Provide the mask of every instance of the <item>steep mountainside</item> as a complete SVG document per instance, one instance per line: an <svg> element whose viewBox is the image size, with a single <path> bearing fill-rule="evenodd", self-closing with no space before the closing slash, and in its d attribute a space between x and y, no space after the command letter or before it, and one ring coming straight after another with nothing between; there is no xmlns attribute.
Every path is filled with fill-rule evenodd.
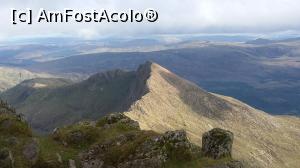
<svg viewBox="0 0 300 168"><path fill-rule="evenodd" d="M58 60L36 64L28 67L30 70L51 72L52 73L74 73L93 74L102 71L119 68L124 69L133 70L148 59L158 63L163 66L186 79L194 82L198 85L211 92L230 96L243 101L252 106L272 114L285 114L300 115L300 105L298 101L300 98L300 42L294 42L278 42L270 44L257 45L251 44L237 44L227 43L223 44L205 43L196 44L192 46L187 45L186 48L182 48L151 52L115 52L99 53L74 56Z"/></svg>
<svg viewBox="0 0 300 168"><path fill-rule="evenodd" d="M198 135L200 135L214 127L221 127L232 131L235 135L235 143L233 149L233 155L240 160L244 160L248 164L252 166L280 168L287 167L293 168L299 166L300 148L300 138L299 134L300 128L300 119L291 117L282 117L272 116L262 111L253 108L239 101L229 97L209 93L201 89L194 84L183 79L156 64L150 64L144 67L150 70L149 78L144 83L144 89L150 91L139 100L132 105L126 115L140 123L141 128L162 132L169 130L183 129L187 131L190 138L195 144L201 144L201 140Z"/></svg>
<svg viewBox="0 0 300 168"><path fill-rule="evenodd" d="M35 79L26 81L7 91L1 94L0 97L6 100L16 108L18 112L22 113L30 123L34 130L38 131L47 132L52 130L56 127L73 123L82 119L93 119L98 118L110 112L118 112L126 110L131 103L128 102L129 89L135 79L135 72L127 72L118 70L97 74L82 82L73 84L70 81L62 79Z"/></svg>
<svg viewBox="0 0 300 168"><path fill-rule="evenodd" d="M233 146L233 157L241 160L252 167L293 168L299 166L300 148L300 119L295 117L275 116L270 115L264 112L253 108L235 99L207 92L196 85L179 77L168 70L154 63L148 62L140 66L136 72L126 72L118 70L94 75L87 80L76 84L71 84L64 86L52 88L39 88L35 90L20 101L15 101L23 93L14 91L18 86L2 94L1 97L12 102L19 112L23 113L35 129L42 129L48 131L55 127L75 122L84 119L95 119L108 113L118 111L126 111L126 115L132 119L138 121L142 129L151 130L161 133L170 130L176 130L183 129L187 131L188 136L191 141L199 145L201 144L201 135L211 129L217 127L232 131L236 137ZM9 93L19 93L19 95L9 96Z"/></svg>

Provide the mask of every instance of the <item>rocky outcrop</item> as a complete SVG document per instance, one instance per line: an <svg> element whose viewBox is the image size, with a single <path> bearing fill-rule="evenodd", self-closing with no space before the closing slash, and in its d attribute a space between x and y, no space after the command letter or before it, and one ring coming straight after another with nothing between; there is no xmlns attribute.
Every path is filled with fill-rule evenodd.
<svg viewBox="0 0 300 168"><path fill-rule="evenodd" d="M28 143L24 146L23 153L24 157L33 164L34 164L38 161L39 151L39 147L37 141L34 139Z"/></svg>
<svg viewBox="0 0 300 168"><path fill-rule="evenodd" d="M30 129L27 124L17 119L15 115L10 116L4 113L1 120L4 128L8 128L18 126L19 134L14 135L15 129L4 134L0 134L0 138L4 140L4 145L6 149L0 151L0 168L22 167L25 163L25 168L29 167L36 168L60 168L65 167L74 168L78 167L87 168L160 168L165 167L167 168L179 166L176 164L187 164L192 163L192 168L205 164L207 168L210 166L218 166L216 168L240 168L237 162L233 162L233 159L229 158L215 161L204 157L201 152L201 148L191 143L184 130L170 131L161 134L151 131L141 130L138 123L121 113L112 113L96 121L84 121L71 125L55 129L52 133L50 137L35 137L34 135L21 133L25 130ZM209 136L210 143L215 138ZM16 159L14 164L13 154ZM43 155L47 152L47 156ZM221 144L227 144L222 142ZM19 158L22 158L21 162Z"/></svg>
<svg viewBox="0 0 300 168"><path fill-rule="evenodd" d="M13 168L14 161L11 151L5 148L4 149L0 149L0 167L3 168Z"/></svg>
<svg viewBox="0 0 300 168"><path fill-rule="evenodd" d="M219 159L225 157L231 157L232 147L233 141L233 137L234 137L232 132L218 128L215 128L210 131L203 134L202 141L202 149L205 156L211 157L215 159Z"/></svg>
<svg viewBox="0 0 300 168"><path fill-rule="evenodd" d="M179 130L181 131L169 131L162 135L154 136L146 140L140 144L135 144L136 146L128 155L122 158L117 159L117 162L113 163L107 157L111 157L110 155L111 149L118 148L122 148L122 146L127 144L137 139L141 139L141 136L136 133L133 133L121 135L114 139L94 146L86 152L82 153L80 156L81 160L81 164L83 168L99 168L103 167L112 166L119 168L139 168L143 167L156 168L161 168L167 160L176 155L180 155L181 158L185 154L193 152L191 151L192 146L188 140L185 131Z"/></svg>
<svg viewBox="0 0 300 168"><path fill-rule="evenodd" d="M133 120L126 116L122 113L112 113L110 114L109 114L101 119L97 124L98 126L102 126L107 128L111 126L113 124L119 123L124 124L133 128L139 129L140 127L139 128L139 123Z"/></svg>
<svg viewBox="0 0 300 168"><path fill-rule="evenodd" d="M9 114L16 115L16 113L15 109L11 107L8 103L0 99L0 114Z"/></svg>

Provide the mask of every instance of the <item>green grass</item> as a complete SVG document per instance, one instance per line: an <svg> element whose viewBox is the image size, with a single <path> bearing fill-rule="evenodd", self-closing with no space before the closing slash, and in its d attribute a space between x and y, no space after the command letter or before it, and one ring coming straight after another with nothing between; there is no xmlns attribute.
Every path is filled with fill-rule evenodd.
<svg viewBox="0 0 300 168"><path fill-rule="evenodd" d="M105 157L104 162L110 165L118 166L117 165L117 164L122 162L132 154L134 154L134 153L139 146L148 139L159 134L156 133L151 131L142 131L144 132L139 132L138 136L132 141L131 141L120 146L113 146L105 155Z"/></svg>
<svg viewBox="0 0 300 168"><path fill-rule="evenodd" d="M107 121L105 117L103 117L97 121L96 124L97 127L103 127L106 123L107 125Z"/></svg>
<svg viewBox="0 0 300 168"><path fill-rule="evenodd" d="M58 134L53 136L54 139L61 142L65 142L70 146L76 148L85 148L87 147L96 141L99 136L99 130L96 128L90 125L78 124L70 126L69 126L59 130Z"/></svg>
<svg viewBox="0 0 300 168"><path fill-rule="evenodd" d="M69 159L75 160L77 167L80 167L79 154L89 149L92 145L99 144L109 141L114 142L118 136L122 135L129 136L134 135L133 139L123 144L110 147L105 153L103 160L108 165L117 166L118 164L127 160L129 156L135 154L135 152L140 145L150 138L160 135L152 131L142 131L124 123L117 122L106 127L106 120L102 118L97 122L95 126L87 122L83 122L61 128L58 133L50 136L33 136L30 129L26 123L19 120L16 116L8 114L0 114L0 149L7 148L12 152L15 162L15 167L22 168L61 168L68 167ZM217 160L210 159L203 156L200 148L195 146L190 151L183 147L182 149L174 149L171 144L165 144L162 146L157 146L167 151L169 159L165 164L165 168L200 168L222 164L232 160L229 158ZM34 137L37 141L39 146L39 159L34 165L24 158L23 153L24 145L33 140ZM17 144L10 144L7 139L15 136L17 140ZM81 137L77 139L73 137L74 132L76 133L80 133ZM61 155L62 164L58 162L58 158L57 154ZM9 125L5 124L2 126L3 122L11 121ZM3 126L8 128L1 127Z"/></svg>
<svg viewBox="0 0 300 168"><path fill-rule="evenodd" d="M65 142L71 147L81 149L86 148L95 143L99 143L111 138L115 137L121 134L127 133L133 131L138 131L138 129L122 123L116 123L110 126L110 128L104 128L98 125L97 123L96 127L93 126L87 123L80 123L69 126L60 129L57 134L53 135L52 134L52 138L56 140L61 142ZM77 140L75 136L74 138L74 134L79 134L83 137ZM103 122L103 118L99 121Z"/></svg>
<svg viewBox="0 0 300 168"><path fill-rule="evenodd" d="M16 116L8 114L1 114L0 117L0 133L12 136L32 136L32 132L27 123L20 121Z"/></svg>
<svg viewBox="0 0 300 168"><path fill-rule="evenodd" d="M63 165L67 166L68 164L69 159L71 159L75 160L79 167L79 164L78 153L82 151L83 150L79 149L67 147L56 141L51 138L47 137L39 137L39 146L41 151L40 154L40 163L38 164L45 165L44 161L50 161L55 164L58 160L57 154L59 154L60 155L63 162Z"/></svg>
<svg viewBox="0 0 300 168"><path fill-rule="evenodd" d="M0 149L6 148L10 150L11 151L14 158L15 163L15 167L22 168L26 168L31 166L31 165L24 157L22 152L25 144L31 141L33 139L30 137L22 136L18 136L17 139L17 144L9 144L7 140L9 138L13 136L4 135L0 135Z"/></svg>

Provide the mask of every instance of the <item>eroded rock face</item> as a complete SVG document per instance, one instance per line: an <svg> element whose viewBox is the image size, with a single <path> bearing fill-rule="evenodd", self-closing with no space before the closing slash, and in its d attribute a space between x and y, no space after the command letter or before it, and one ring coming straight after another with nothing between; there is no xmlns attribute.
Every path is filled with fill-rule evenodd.
<svg viewBox="0 0 300 168"><path fill-rule="evenodd" d="M103 167L112 166L119 168L140 168L144 167L155 168L159 168L163 167L164 163L169 159L171 154L173 154L169 151L176 152L180 155L182 151L191 151L191 145L188 140L185 131L179 130L181 131L169 131L162 135L154 136L142 142L134 148L131 149L135 150L129 153L128 156L121 158L113 165L104 161L108 158L106 158L109 154L113 148L122 148L122 146L128 144L136 139L142 138L141 136L135 133L130 133L118 136L114 139L101 144L96 145L91 148L86 152L82 153L80 156L81 160L81 164L83 168L99 168Z"/></svg>
<svg viewBox="0 0 300 168"><path fill-rule="evenodd" d="M219 159L225 157L231 157L232 147L233 141L233 137L234 137L232 132L218 128L215 128L210 131L203 134L202 141L202 149L205 156L211 157L215 159Z"/></svg>

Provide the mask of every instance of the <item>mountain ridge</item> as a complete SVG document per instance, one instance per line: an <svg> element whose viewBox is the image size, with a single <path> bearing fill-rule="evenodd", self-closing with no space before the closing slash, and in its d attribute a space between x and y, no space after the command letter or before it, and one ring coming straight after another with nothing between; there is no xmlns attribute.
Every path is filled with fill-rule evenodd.
<svg viewBox="0 0 300 168"><path fill-rule="evenodd" d="M217 127L232 131L235 136L235 142L233 145L233 156L239 160L243 161L251 167L270 167L275 168L294 167L299 164L297 159L300 155L300 137L298 134L300 130L300 122L299 118L273 116L243 103L233 98L212 93L207 92L196 85L176 75L170 71L153 62L147 62L134 71L124 71L118 70L94 75L88 79L82 82L54 89L54 91L41 93L46 94L42 100L40 96L34 95L39 99L33 99L34 101L18 104L17 109L25 114L28 113L38 115L29 122L38 122L37 127L44 127L58 120L52 127L48 127L48 131L57 126L68 124L84 119L92 120L102 115L115 111L120 111L132 119L139 122L142 129L147 130L152 130L159 133L163 133L167 131L178 130L182 129L186 131L189 139L194 143L200 145L201 143L200 135L207 131ZM24 111L24 107L18 108L23 105L28 109ZM40 91L46 88L39 88ZM291 151L294 155L290 156Z"/></svg>
<svg viewBox="0 0 300 168"><path fill-rule="evenodd" d="M299 140L297 133L300 129L299 118L295 118L272 116L262 111L253 108L233 98L206 92L196 86L165 69L156 64L151 64L152 72L146 84L150 91L139 100L132 105L130 109L125 114L132 119L139 122L142 129L151 130L162 132L170 130L182 129L186 130L192 142L197 144L201 144L201 140L196 136L216 126L233 131L237 138L233 148L235 157L248 163L250 167L294 167L299 163L295 163L296 157L300 156L299 152L293 153L297 156L291 157L286 157L291 151L295 152L300 147ZM292 121L294 122L293 127L289 128ZM283 133L286 137L281 137Z"/></svg>

